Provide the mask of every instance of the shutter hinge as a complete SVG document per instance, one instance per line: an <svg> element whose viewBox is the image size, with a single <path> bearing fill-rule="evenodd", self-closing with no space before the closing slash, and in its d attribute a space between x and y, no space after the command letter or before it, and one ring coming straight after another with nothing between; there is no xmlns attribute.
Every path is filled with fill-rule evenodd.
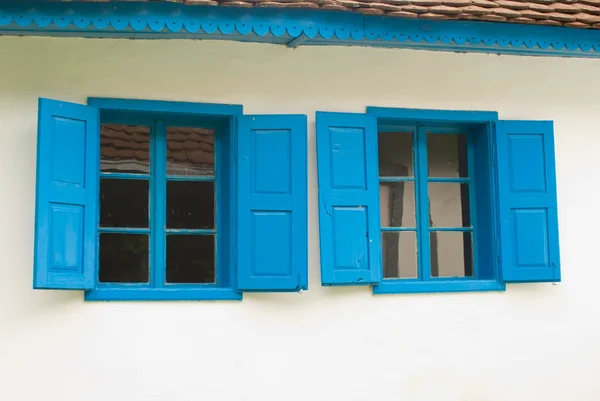
<svg viewBox="0 0 600 401"><path fill-rule="evenodd" d="M297 275L297 279L296 293L297 291L300 295L303 291L303 289L301 285L302 279L301 275L299 272Z"/></svg>

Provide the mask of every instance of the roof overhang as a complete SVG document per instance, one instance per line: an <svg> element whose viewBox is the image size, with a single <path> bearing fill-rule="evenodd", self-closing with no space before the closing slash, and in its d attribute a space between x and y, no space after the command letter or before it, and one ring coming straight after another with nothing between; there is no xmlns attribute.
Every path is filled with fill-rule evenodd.
<svg viewBox="0 0 600 401"><path fill-rule="evenodd" d="M278 44L290 47L317 45L363 46L461 52L476 52L541 56L582 57L600 57L600 31L571 28L467 21L442 21L416 20L319 10L190 6L172 3L95 3L60 2L26 3L11 0L0 3L0 35L18 35L68 37L147 39L215 39Z"/></svg>

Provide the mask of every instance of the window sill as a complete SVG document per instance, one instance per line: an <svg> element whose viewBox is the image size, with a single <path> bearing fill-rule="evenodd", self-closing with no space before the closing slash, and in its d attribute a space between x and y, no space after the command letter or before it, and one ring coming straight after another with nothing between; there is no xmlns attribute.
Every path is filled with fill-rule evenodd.
<svg viewBox="0 0 600 401"><path fill-rule="evenodd" d="M85 292L85 300L88 301L206 301L233 300L237 301L242 300L243 295L230 288L183 288L179 287L177 288L99 288L94 290Z"/></svg>
<svg viewBox="0 0 600 401"><path fill-rule="evenodd" d="M505 284L495 280L470 280L458 279L422 281L397 279L395 280L383 280L381 284L373 287L373 294L390 294L413 293L429 293L452 292L494 291L505 291Z"/></svg>

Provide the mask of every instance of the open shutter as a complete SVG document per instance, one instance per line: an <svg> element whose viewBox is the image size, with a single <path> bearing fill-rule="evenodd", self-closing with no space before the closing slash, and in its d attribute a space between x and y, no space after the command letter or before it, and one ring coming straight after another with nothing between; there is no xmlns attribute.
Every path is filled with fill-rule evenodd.
<svg viewBox="0 0 600 401"><path fill-rule="evenodd" d="M323 285L350 285L379 283L381 278L381 261L379 217L377 142L377 126L376 117L369 115L359 114L317 112L317 152L319 195L319 215L321 250L321 276Z"/></svg>
<svg viewBox="0 0 600 401"><path fill-rule="evenodd" d="M237 286L239 291L297 291L307 288L307 143L307 121L305 115L258 115L239 117L237 141L238 209L237 258Z"/></svg>
<svg viewBox="0 0 600 401"><path fill-rule="evenodd" d="M34 264L34 288L53 289L93 289L96 259L97 233L98 181L99 146L99 114L97 108L40 98L38 112L36 212Z"/></svg>
<svg viewBox="0 0 600 401"><path fill-rule="evenodd" d="M560 281L557 199L553 129L553 123L546 121L497 121L496 126L501 243L501 261L502 279L506 282L551 282Z"/></svg>

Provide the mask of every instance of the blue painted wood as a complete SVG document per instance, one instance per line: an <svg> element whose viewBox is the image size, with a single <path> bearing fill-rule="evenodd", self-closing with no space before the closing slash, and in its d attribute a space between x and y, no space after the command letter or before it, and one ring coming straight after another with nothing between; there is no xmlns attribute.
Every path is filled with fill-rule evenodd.
<svg viewBox="0 0 600 401"><path fill-rule="evenodd" d="M486 122L493 121L498 119L498 113L491 111L465 111L443 110L414 109L402 108L395 108L368 106L366 109L368 114L373 115L381 119L387 119L406 120L401 123L412 121L418 121L423 129L427 129L423 124L430 121L438 122L452 122L454 123L467 122L471 123L476 122Z"/></svg>
<svg viewBox="0 0 600 401"><path fill-rule="evenodd" d="M143 179L149 179L150 175L146 174L142 174L122 173L102 172L98 174L102 178L126 179L138 180Z"/></svg>
<svg viewBox="0 0 600 401"><path fill-rule="evenodd" d="M0 4L0 34L16 35L110 37L147 39L160 38L181 39L185 38L248 41L286 45L290 43L298 45L296 38L307 38L302 45L353 45L435 50L440 51L483 52L501 54L539 55L569 57L600 57L600 32L593 30L518 24L511 24L465 21L434 21L422 19L407 19L318 10L276 9L195 6L158 2L87 3L67 2L24 2L17 0L8 0Z"/></svg>
<svg viewBox="0 0 600 401"><path fill-rule="evenodd" d="M151 182L150 205L149 209L150 213L150 226L151 230L150 243L150 275L151 283L154 288L152 290L163 288L166 282L166 239L165 235L167 210L167 191L166 174L167 152L166 127L164 121L160 120L156 120L152 127L151 156Z"/></svg>
<svg viewBox="0 0 600 401"><path fill-rule="evenodd" d="M100 109L103 123L106 115L112 123L120 123L119 116L129 123L143 123L151 126L151 163L150 174L146 176L150 181L149 229L115 228L107 227L99 228L99 232L150 233L150 282L143 284L117 283L96 283L94 288L86 293L86 300L214 300L227 299L238 300L242 297L235 289L234 265L236 221L235 217L236 195L234 161L235 116L242 111L238 106L217 105L223 115L213 117L217 112L213 104L126 100L119 99L127 104L130 109L126 113L108 112L104 109ZM211 180L215 182L217 213L216 229L166 229L166 182L172 178L166 175L166 129L167 123L178 126L204 127L209 126L215 129L215 175L208 177L177 177L176 180L201 181ZM174 284L166 283L166 235L215 235L217 243L216 268L216 283L208 284ZM138 174L120 174L114 175L100 174L104 176L122 179L139 178ZM114 105L111 99L94 99L91 103L110 107ZM178 114L175 108L182 105L184 112ZM135 113L135 105L140 105L141 112ZM217 232L218 226L224 228ZM227 110L234 114L227 115Z"/></svg>
<svg viewBox="0 0 600 401"><path fill-rule="evenodd" d="M174 300L193 301L242 300L242 295L232 288L206 287L200 287L198 286L185 288L181 286L145 289L143 288L130 288L124 285L117 288L97 288L93 291L89 291L85 293L85 301L151 301Z"/></svg>
<svg viewBox="0 0 600 401"><path fill-rule="evenodd" d="M238 203L237 268L237 287L239 291L297 291L307 288L307 247L307 121L304 115L258 115L254 116L243 116L238 119L239 126L237 148Z"/></svg>
<svg viewBox="0 0 600 401"><path fill-rule="evenodd" d="M317 132L317 153L319 196L319 213L321 256L321 279L323 285L355 285L379 283L381 279L381 249L379 213L379 196L377 146L377 127L375 117L361 114L317 112L316 118Z"/></svg>
<svg viewBox="0 0 600 401"><path fill-rule="evenodd" d="M101 233L112 233L135 234L149 234L151 230L148 228L138 228L116 227L99 227L98 230Z"/></svg>
<svg viewBox="0 0 600 401"><path fill-rule="evenodd" d="M216 237L217 257L216 261L217 267L216 285L220 287L237 289L236 268L237 196L237 188L235 150L237 134L237 119L232 117L217 132L215 144L215 161L219 161L215 171L216 177L216 203L217 207L216 226L220 231Z"/></svg>
<svg viewBox="0 0 600 401"><path fill-rule="evenodd" d="M491 124L497 119L497 112L473 112L438 110L424 110L381 108L369 107L368 111L379 116L378 125L388 128L388 132L394 132L393 127L407 127L401 132L413 131L415 136L413 153L415 158L416 207L418 234L418 263L419 279L384 279L372 289L375 294L393 293L500 290L505 288L496 269L497 252L494 248L497 239L494 223L497 210L492 191L494 164L493 153L490 144L492 140ZM459 278L443 278L431 277L430 258L430 236L431 232L472 232L474 240L473 277ZM442 182L469 183L471 227L429 227L428 182ZM428 173L426 133L432 131L448 134L461 133L467 135L468 177L456 178L428 178ZM385 227L380 231L410 231ZM395 181L387 177L380 177L380 181Z"/></svg>
<svg viewBox="0 0 600 401"><path fill-rule="evenodd" d="M502 281L507 282L556 282L561 280L558 229L557 200L553 125L552 121L497 121L496 126L496 140L498 163L498 190L500 214Z"/></svg>
<svg viewBox="0 0 600 401"><path fill-rule="evenodd" d="M143 112L162 113L180 115L185 114L189 115L216 116L222 116L241 115L243 111L242 105L215 104L168 101L106 98L98 98L90 97L88 100L88 105L96 107L103 111L132 111L138 114Z"/></svg>
<svg viewBox="0 0 600 401"><path fill-rule="evenodd" d="M92 107L46 99L40 99L38 109L37 179L36 186L36 211L34 257L34 288L45 289L93 289L96 254L97 228L96 221L98 202L99 140L98 109Z"/></svg>
<svg viewBox="0 0 600 401"><path fill-rule="evenodd" d="M164 229L165 233L173 235L213 235L217 233L218 232L214 229Z"/></svg>
<svg viewBox="0 0 600 401"><path fill-rule="evenodd" d="M422 127L418 127L415 133L414 139L415 171L416 182L415 195L416 197L415 202L417 215L416 220L418 230L417 234L418 260L418 265L419 279L423 281L429 281L431 278L431 260L430 237L430 232L429 228L430 224L428 176L428 172L427 131ZM434 118L434 113L445 119L452 116L448 113L438 114L433 112L428 118ZM422 117L427 114L421 114Z"/></svg>
<svg viewBox="0 0 600 401"><path fill-rule="evenodd" d="M468 183L472 180L468 177L462 177L458 178L458 177L454 178L448 177L436 177L434 178L430 178L429 177L428 182L432 182L451 183Z"/></svg>
<svg viewBox="0 0 600 401"><path fill-rule="evenodd" d="M173 176L167 175L166 178L169 181L193 181L210 182L215 181L216 177L211 175L203 176Z"/></svg>
<svg viewBox="0 0 600 401"><path fill-rule="evenodd" d="M400 280L383 280L382 285L373 287L373 294L391 294L414 293L429 293L452 292L493 291L501 291L505 290L505 286L497 280L477 280L456 278L458 279L432 279L428 281L423 281L406 279Z"/></svg>
<svg viewBox="0 0 600 401"><path fill-rule="evenodd" d="M498 259L500 254L499 242L499 233L497 228L498 216L498 209L496 192L496 163L494 155L494 131L491 123L486 125L479 130L472 132L474 157L469 165L469 173L475 184L473 202L477 204L476 220L472 220L477 229L474 233L474 242L476 249L475 269L478 279L485 280L495 279L499 281L500 275Z"/></svg>

